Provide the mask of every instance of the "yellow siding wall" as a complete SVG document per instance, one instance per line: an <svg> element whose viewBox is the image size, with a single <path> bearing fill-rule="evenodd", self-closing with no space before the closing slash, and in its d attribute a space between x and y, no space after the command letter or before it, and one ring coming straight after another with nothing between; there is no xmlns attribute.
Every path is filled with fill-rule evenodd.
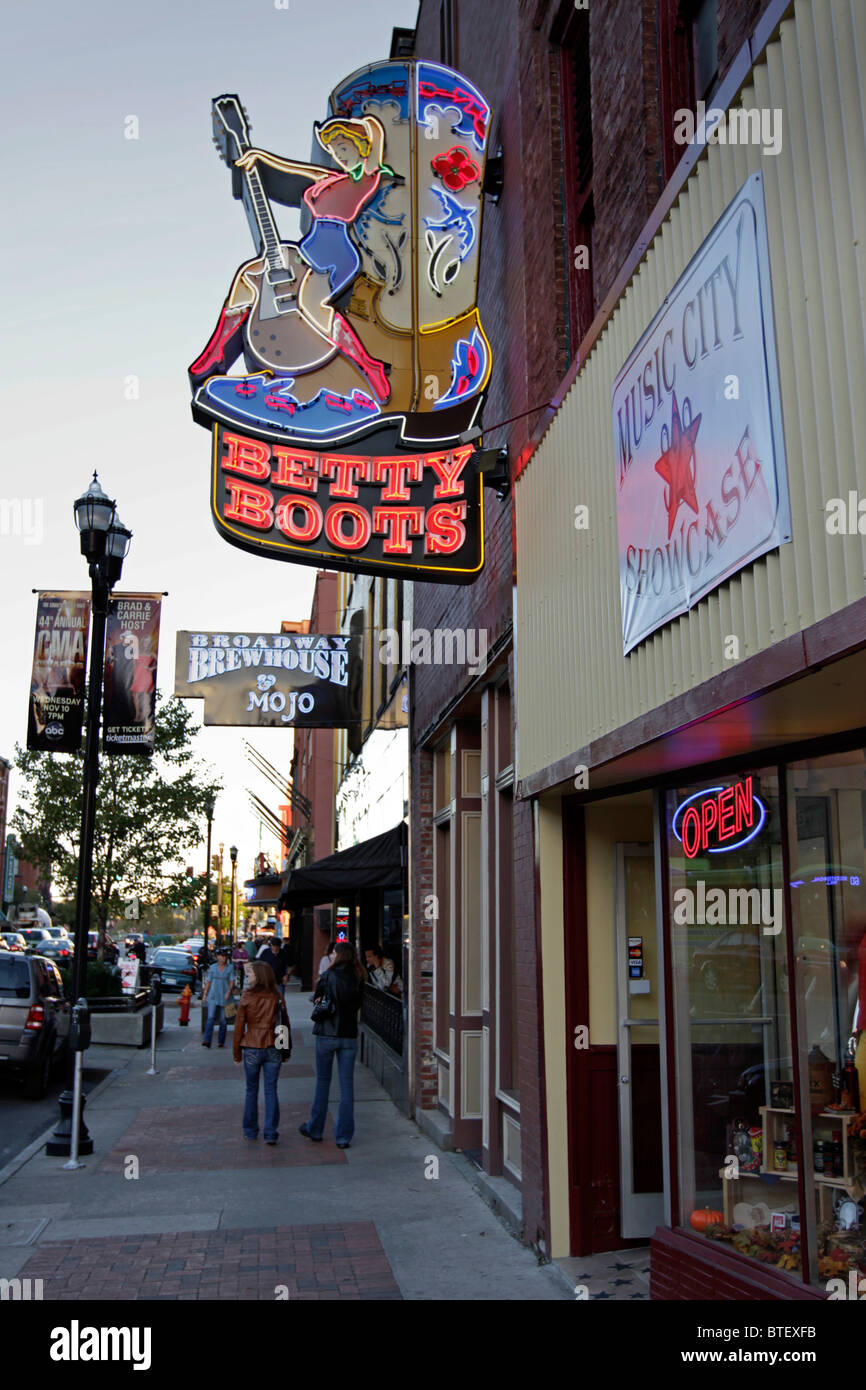
<svg viewBox="0 0 866 1390"><path fill-rule="evenodd" d="M866 267L863 260L866 237L866 4L861 0L800 0L739 93L742 106L783 109L783 150L775 158L754 147L714 145L706 149L516 488L518 703L533 716L520 721L518 775L523 778L725 669L724 638L739 635L741 658L750 656L864 596L866 536L827 536L826 500L866 490ZM794 541L748 567L647 640L626 659L622 656L611 395L614 378L673 285L747 177L760 169L764 177L778 360ZM573 523L575 505L589 505L590 530L576 532Z"/></svg>

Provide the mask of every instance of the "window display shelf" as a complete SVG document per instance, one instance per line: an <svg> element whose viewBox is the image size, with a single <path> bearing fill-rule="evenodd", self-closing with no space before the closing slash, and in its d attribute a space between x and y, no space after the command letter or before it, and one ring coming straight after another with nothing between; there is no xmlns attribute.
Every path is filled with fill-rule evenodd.
<svg viewBox="0 0 866 1390"><path fill-rule="evenodd" d="M825 1131L831 1121L840 1134L842 1174L829 1174L813 1171L814 1182L821 1187L838 1187L850 1192L856 1186L848 1134L848 1119L856 1112L822 1110L812 1117L813 1130ZM759 1108L763 1125L763 1164L760 1171L769 1176L796 1181L797 1173L796 1161L789 1169L781 1170L767 1165L773 1153L778 1136L779 1117L793 1116L794 1110L764 1106Z"/></svg>

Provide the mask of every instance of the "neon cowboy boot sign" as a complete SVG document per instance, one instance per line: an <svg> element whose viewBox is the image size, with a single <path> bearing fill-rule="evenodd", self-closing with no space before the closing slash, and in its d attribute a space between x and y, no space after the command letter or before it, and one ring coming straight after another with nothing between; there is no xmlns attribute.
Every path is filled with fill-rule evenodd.
<svg viewBox="0 0 866 1390"><path fill-rule="evenodd" d="M253 145L248 118L237 96L223 95L212 101L214 143L231 171L232 193L244 206L256 253L237 270L209 343L189 369L195 420L212 431L211 507L217 529L227 541L253 553L299 563L453 583L472 582L483 566L483 487L475 461L477 444L460 444L460 436L477 425L491 371L491 351L476 308L484 175L491 121L490 106L472 84L452 70L419 59L376 63L348 77L331 93L328 118L313 127L322 162L308 163L272 154ZM273 212L274 203L301 208L303 235L296 243L282 239Z"/></svg>

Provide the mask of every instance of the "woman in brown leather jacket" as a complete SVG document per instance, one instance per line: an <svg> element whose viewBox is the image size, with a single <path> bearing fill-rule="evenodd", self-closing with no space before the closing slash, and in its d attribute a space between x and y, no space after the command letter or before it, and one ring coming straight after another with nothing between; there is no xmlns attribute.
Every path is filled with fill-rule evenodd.
<svg viewBox="0 0 866 1390"><path fill-rule="evenodd" d="M235 1062L244 1064L246 1091L243 1119L243 1132L246 1140L255 1141L258 1137L258 1096L260 1071L264 1073L265 1108L264 1135L265 1143L272 1145L278 1142L279 1107L277 1085L281 1062L280 1053L275 1045L275 1030L281 1018L281 1000L271 966L256 960L245 966L246 985L238 1005L234 1026L233 1053Z"/></svg>

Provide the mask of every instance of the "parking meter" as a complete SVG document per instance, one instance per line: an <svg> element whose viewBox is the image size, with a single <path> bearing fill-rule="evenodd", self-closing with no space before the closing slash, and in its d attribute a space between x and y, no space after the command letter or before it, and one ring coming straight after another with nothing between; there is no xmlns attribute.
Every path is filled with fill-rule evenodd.
<svg viewBox="0 0 866 1390"><path fill-rule="evenodd" d="M155 1007L160 1003L162 990L162 976L158 971L151 974L149 987L150 999L151 1004Z"/></svg>
<svg viewBox="0 0 866 1390"><path fill-rule="evenodd" d="M90 1012L85 999L80 998L72 1008L72 1020L69 1039L69 1047L74 1052L84 1052L91 1044L91 1021Z"/></svg>

